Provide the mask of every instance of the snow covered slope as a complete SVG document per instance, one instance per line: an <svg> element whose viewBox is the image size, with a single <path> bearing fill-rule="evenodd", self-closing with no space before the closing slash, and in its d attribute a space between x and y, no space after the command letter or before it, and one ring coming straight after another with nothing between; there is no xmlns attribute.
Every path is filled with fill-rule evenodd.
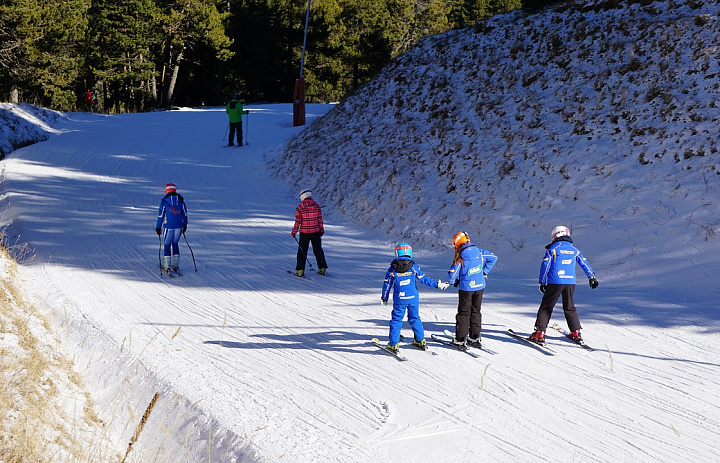
<svg viewBox="0 0 720 463"><path fill-rule="evenodd" d="M28 243L36 253L20 268L25 286L39 306L62 321L79 368L90 381L118 455L124 455L138 422L156 392L160 398L127 461L208 461L212 461L371 462L403 454L408 460L514 461L561 454L574 461L713 461L720 427L716 379L719 370L717 316L686 308L669 323L666 314L679 308L651 291L619 292L607 284L592 292L582 284L576 291L587 340L600 350L589 353L550 333L557 355L549 358L505 335L505 329L530 330L539 298L532 277L520 278L516 272L493 271L484 302L484 340L498 354L475 359L437 344L428 352L403 348L410 361L401 364L369 343L371 336L385 337L390 310L379 305L380 286L393 252L385 233L347 225L335 211L328 211L325 245L333 277L295 278L284 272L293 266L296 247L289 234L298 193L273 180L263 161L264 154L292 132L290 106L251 107L250 146L222 149L223 110L186 111L106 117L73 114L66 134L16 152L4 161L3 195L10 237ZM158 242L153 231L157 204L165 182L174 181L187 199L191 222L187 235L199 269L196 273L186 245L182 250L184 276L170 280L157 274ZM422 290L422 312L428 334L454 328L455 291ZM450 252L432 253L418 245L416 259L430 277L445 277ZM328 108L310 107L314 117ZM321 204L327 200L321 190L315 194ZM528 273L540 264L538 254Z"/></svg>
<svg viewBox="0 0 720 463"><path fill-rule="evenodd" d="M656 1L652 2L580 2L537 13L517 12L492 18L476 28L431 37L387 67L381 75L292 142L273 166L282 178L292 178L297 186L309 185L326 192L326 204L392 237L432 247L445 247L453 233L466 229L476 241L504 255L499 268L534 277L534 259L555 224L571 226L583 249L602 267L601 280L624 289L659 292L667 302L699 304L714 311L720 296L720 286L712 269L720 252L720 202L720 155L717 136L720 125L720 19L717 1Z"/></svg>

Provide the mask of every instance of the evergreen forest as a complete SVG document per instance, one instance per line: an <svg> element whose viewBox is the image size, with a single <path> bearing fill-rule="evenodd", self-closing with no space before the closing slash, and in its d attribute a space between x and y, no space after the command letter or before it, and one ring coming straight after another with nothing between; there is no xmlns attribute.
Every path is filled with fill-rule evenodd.
<svg viewBox="0 0 720 463"><path fill-rule="evenodd" d="M23 102L59 110L90 110L110 113L137 112L172 106L224 105L231 93L237 92L243 102L291 102L295 82L302 70L308 103L340 100L369 80L385 65L414 45L419 39L455 28L470 27L495 14L519 8L540 7L551 1L491 0L75 0L4 0L0 6L0 101Z"/></svg>

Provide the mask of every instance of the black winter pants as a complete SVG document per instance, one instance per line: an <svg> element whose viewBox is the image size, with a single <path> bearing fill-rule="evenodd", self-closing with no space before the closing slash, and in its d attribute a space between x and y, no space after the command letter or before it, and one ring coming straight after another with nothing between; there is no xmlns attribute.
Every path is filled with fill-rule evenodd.
<svg viewBox="0 0 720 463"><path fill-rule="evenodd" d="M468 335L473 339L477 339L481 333L481 324L482 320L481 309L482 298L484 290L472 291L468 291L458 290L458 307L456 317L456 324L455 335L458 340L464 340Z"/></svg>
<svg viewBox="0 0 720 463"><path fill-rule="evenodd" d="M317 262L318 268L327 268L324 254L321 243L321 235L318 231L317 233L299 233L299 248L297 254L297 261L296 270L304 270L305 268L306 258L309 248L310 243L312 243L313 252Z"/></svg>
<svg viewBox="0 0 720 463"><path fill-rule="evenodd" d="M555 305L558 299L562 296L562 302L564 314L570 331L580 330L581 326L573 298L575 289L575 284L548 284L539 308L535 324L535 330L546 331L549 322Z"/></svg>
<svg viewBox="0 0 720 463"><path fill-rule="evenodd" d="M232 144L235 136L237 130L237 142L238 146L242 146L243 140L242 121L238 122L229 122L229 144Z"/></svg>

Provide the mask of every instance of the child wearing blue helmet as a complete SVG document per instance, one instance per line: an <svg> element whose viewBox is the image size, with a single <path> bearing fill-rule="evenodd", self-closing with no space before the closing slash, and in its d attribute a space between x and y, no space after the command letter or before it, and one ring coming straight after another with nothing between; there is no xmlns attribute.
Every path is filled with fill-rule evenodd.
<svg viewBox="0 0 720 463"><path fill-rule="evenodd" d="M393 289L393 309L390 324L388 348L394 351L399 349L400 332L406 312L408 320L414 334L413 346L424 349L426 344L422 322L419 315L419 296L416 279L425 285L444 290L448 288L450 284L428 278L412 259L412 247L406 243L399 243L395 249L396 258L392 262L386 274L383 285L381 299L383 306L387 306L390 290Z"/></svg>

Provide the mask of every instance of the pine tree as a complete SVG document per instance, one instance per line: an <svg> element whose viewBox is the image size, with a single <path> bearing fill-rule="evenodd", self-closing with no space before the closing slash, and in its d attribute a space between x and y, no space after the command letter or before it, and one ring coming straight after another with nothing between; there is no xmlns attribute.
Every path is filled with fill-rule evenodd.
<svg viewBox="0 0 720 463"><path fill-rule="evenodd" d="M77 99L73 89L83 63L81 48L87 29L87 11L90 4L90 0L5 0L0 7L0 74L3 91L13 95L17 95L19 100L35 103L59 109L72 109L76 107Z"/></svg>

